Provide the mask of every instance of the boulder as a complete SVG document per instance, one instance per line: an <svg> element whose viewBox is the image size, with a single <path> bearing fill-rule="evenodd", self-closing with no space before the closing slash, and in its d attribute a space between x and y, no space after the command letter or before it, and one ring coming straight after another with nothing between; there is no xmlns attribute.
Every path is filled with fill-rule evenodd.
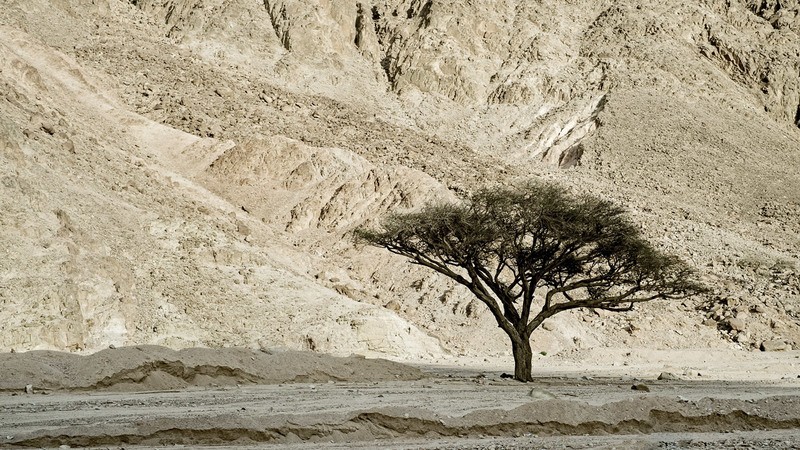
<svg viewBox="0 0 800 450"><path fill-rule="evenodd" d="M774 351L784 351L790 349L787 343L781 340L772 340L768 341L761 342L760 350L765 352Z"/></svg>
<svg viewBox="0 0 800 450"><path fill-rule="evenodd" d="M727 321L728 326L733 330L738 332L743 331L744 331L745 327L745 322L741 318L735 317L737 318L732 318Z"/></svg>

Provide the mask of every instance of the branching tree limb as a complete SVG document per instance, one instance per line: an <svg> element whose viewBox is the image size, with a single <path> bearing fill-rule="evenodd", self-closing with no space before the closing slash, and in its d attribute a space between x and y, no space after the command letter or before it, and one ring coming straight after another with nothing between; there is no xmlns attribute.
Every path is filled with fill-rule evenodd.
<svg viewBox="0 0 800 450"><path fill-rule="evenodd" d="M706 289L696 281L694 271L677 257L661 253L646 241L621 207L592 196L574 196L557 185L532 182L518 188L481 190L460 204L429 205L417 212L391 215L384 220L380 230L360 229L355 232L357 240L409 258L412 262L432 269L468 288L491 312L498 324L510 338L515 359L515 378L521 381L531 381L531 333L548 318L557 313L578 308L592 308L618 312L629 311L638 303L659 299L674 299L703 293Z"/></svg>

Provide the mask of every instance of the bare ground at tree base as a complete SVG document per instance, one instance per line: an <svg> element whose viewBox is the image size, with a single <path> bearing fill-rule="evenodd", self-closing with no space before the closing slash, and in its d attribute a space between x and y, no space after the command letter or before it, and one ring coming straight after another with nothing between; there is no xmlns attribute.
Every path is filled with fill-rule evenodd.
<svg viewBox="0 0 800 450"><path fill-rule="evenodd" d="M277 445L300 449L317 448L474 449L538 448L799 448L800 440L800 371L796 351L749 355L747 362L732 352L728 355L710 355L701 372L664 372L659 381L653 370L664 365L665 354L652 354L650 360L631 352L623 362L609 349L603 365L575 364L560 356L541 360L533 383L518 383L501 377L509 362L453 360L446 364L422 366L422 379L417 368L407 367L410 377L403 377L400 364L379 360L274 353L251 358L239 350L223 350L216 356L217 371L205 363L202 376L198 375L197 356L166 365L150 364L138 375L91 388L68 388L70 381L26 394L23 389L12 389L14 373L31 375L30 354L16 354L13 367L6 364L5 390L0 391L0 447L56 448L61 446L136 449L214 446L218 448L269 448ZM272 361L276 367L269 380L254 384L249 372ZM128 361L136 348L102 354L113 367L124 368L125 362L113 361L115 354ZM672 354L670 360L690 364L698 363L698 354ZM306 375L292 360L315 365ZM183 387L166 389L181 378ZM37 365L47 359L39 352ZM66 359L54 357L62 366ZM233 354L239 359L225 362Z"/></svg>

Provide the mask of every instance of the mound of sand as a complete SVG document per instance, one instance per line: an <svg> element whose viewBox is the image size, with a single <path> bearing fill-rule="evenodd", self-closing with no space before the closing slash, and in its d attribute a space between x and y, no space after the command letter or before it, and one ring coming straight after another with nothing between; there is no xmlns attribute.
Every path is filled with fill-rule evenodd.
<svg viewBox="0 0 800 450"><path fill-rule="evenodd" d="M0 391L23 391L29 384L34 390L90 390L145 391L247 384L273 384L291 382L364 381L419 380L423 375L419 369L380 359L367 359L361 356L335 357L321 354L285 350L271 351L255 351L243 349L218 349L194 348L177 351L158 346L138 346L104 350L87 356L51 351L38 351L0 354Z"/></svg>

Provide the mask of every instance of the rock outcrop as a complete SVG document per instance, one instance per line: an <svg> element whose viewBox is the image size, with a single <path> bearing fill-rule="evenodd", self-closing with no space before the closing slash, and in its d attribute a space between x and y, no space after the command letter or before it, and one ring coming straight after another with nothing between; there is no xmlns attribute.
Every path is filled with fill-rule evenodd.
<svg viewBox="0 0 800 450"><path fill-rule="evenodd" d="M315 283L309 275L289 267L293 252L284 244L256 246L248 242L255 218L186 178L205 161L203 148L212 156L227 148L151 121L128 111L71 59L33 42L30 36L5 28L0 29L3 85L6 93L2 103L2 208L2 308L0 312L0 348L96 350L112 344L149 343L178 347L207 346L287 347L337 353L391 354L425 357L442 353L439 343L389 311L355 302ZM180 159L186 148L194 151ZM21 131L16 124L29 124Z"/></svg>
<svg viewBox="0 0 800 450"><path fill-rule="evenodd" d="M567 315L535 337L542 350L555 351L590 345L666 346L733 345L756 350L764 342L800 343L798 205L800 197L800 7L796 0L474 1L406 0L163 0L11 0L0 11L0 182L0 242L5 253L0 265L0 348L98 348L111 344L285 346L336 352L360 351L420 357L442 353L437 340L454 353L506 352L504 339L467 292L382 251L354 247L348 232L393 211L455 197L478 187L540 176L626 204L656 244L691 261L715 290L711 299L690 299L680 305L649 304L633 315L606 317L589 312Z"/></svg>

